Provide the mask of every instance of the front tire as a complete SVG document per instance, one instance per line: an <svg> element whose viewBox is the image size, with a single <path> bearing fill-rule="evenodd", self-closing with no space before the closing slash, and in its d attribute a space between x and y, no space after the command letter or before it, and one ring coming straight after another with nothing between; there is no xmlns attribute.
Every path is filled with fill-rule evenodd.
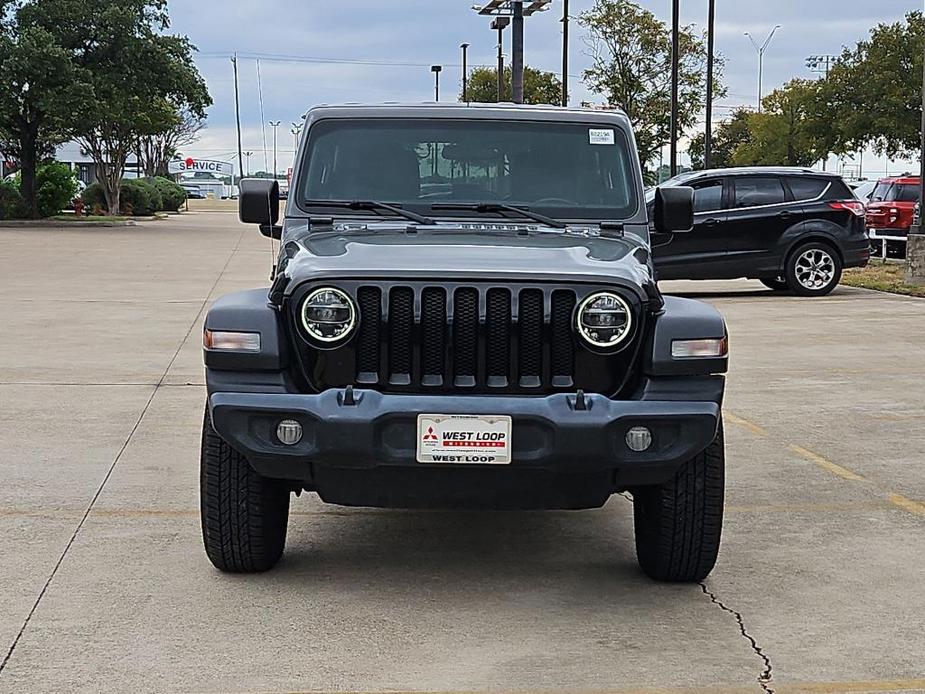
<svg viewBox="0 0 925 694"><path fill-rule="evenodd" d="M672 480L657 486L633 489L635 534L637 557L640 567L651 579L669 582L699 582L706 578L715 565L720 544L723 515L724 491L724 443L723 426L720 420L716 436L707 449L683 465Z"/></svg>
<svg viewBox="0 0 925 694"><path fill-rule="evenodd" d="M791 289L797 294L803 296L823 296L829 294L839 284L842 273L842 263L838 254L829 244L818 242L810 242L799 247L792 252L788 259L786 269L786 280Z"/></svg>
<svg viewBox="0 0 925 694"><path fill-rule="evenodd" d="M257 474L243 456L229 446L214 430L207 407L202 432L200 484L200 505L203 540L208 557L215 567L225 572L242 573L262 572L271 568L279 561L284 549L288 520L290 492L283 482L265 478Z"/></svg>

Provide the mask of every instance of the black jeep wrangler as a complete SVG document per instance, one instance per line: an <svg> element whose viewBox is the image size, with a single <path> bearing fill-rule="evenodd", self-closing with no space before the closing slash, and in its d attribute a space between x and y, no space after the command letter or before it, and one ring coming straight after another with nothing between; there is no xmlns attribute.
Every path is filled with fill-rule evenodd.
<svg viewBox="0 0 925 694"><path fill-rule="evenodd" d="M728 334L719 312L700 302L661 295L654 280L642 173L629 120L622 113L495 105L317 107L308 113L284 219L280 224L277 182L245 179L240 185L240 218L281 243L271 287L227 295L213 305L204 324L204 354L208 392L201 456L201 513L206 552L222 571L251 572L272 568L284 550L290 495L307 489L333 504L401 508L569 509L599 508L616 492L629 491L633 497L638 561L648 576L665 581L699 581L709 573L717 558L723 513L724 451L721 413ZM688 232L693 220L692 189L672 186L656 195L652 223L658 232Z"/></svg>

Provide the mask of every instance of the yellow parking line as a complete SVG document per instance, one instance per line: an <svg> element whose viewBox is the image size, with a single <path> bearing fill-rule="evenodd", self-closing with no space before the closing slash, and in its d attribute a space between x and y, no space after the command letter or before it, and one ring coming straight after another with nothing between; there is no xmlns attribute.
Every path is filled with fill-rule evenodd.
<svg viewBox="0 0 925 694"><path fill-rule="evenodd" d="M886 510L894 508L888 500L873 500L875 501L817 502L796 503L788 504L732 504L725 507L725 513L795 513L834 512L839 513L855 511Z"/></svg>
<svg viewBox="0 0 925 694"><path fill-rule="evenodd" d="M768 432L758 425L744 418L738 416L729 412L724 412L724 419L735 425L743 428L759 436L765 437L768 436Z"/></svg>
<svg viewBox="0 0 925 694"><path fill-rule="evenodd" d="M774 682L772 686L776 694L835 694L855 692L881 692L914 691L925 689L925 679L885 679L881 680L829 682L792 682L784 683ZM756 690L754 685L719 685L706 687L664 686L649 686L614 689L564 689L562 694L749 694ZM389 690L383 694L476 694L470 690L425 691L405 690ZM260 691L260 694L322 694L317 690L292 690L284 691ZM508 689L508 694L525 694L533 690ZM371 694L367 691L340 692L340 694Z"/></svg>
<svg viewBox="0 0 925 694"><path fill-rule="evenodd" d="M925 516L925 504L912 500L900 494L892 493L889 497L889 502L894 505L916 515Z"/></svg>
<svg viewBox="0 0 925 694"><path fill-rule="evenodd" d="M852 692L880 692L913 691L925 689L925 679L897 679L893 680L854 681L840 682L794 683L781 684L776 682L773 689L779 694L838 694Z"/></svg>
<svg viewBox="0 0 925 694"><path fill-rule="evenodd" d="M865 481L864 477L821 456L811 451L796 445L788 445L789 450L814 463L820 467L834 474L847 480L856 481Z"/></svg>

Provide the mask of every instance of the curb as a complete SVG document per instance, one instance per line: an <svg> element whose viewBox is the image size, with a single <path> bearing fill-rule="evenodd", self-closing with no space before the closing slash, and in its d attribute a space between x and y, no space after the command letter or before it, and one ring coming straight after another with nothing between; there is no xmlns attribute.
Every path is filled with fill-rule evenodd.
<svg viewBox="0 0 925 694"><path fill-rule="evenodd" d="M136 220L104 221L72 221L50 220L6 220L0 222L0 228L70 228L74 227L79 228L97 228L120 227L136 226ZM153 220L156 218L140 218L143 220L148 219Z"/></svg>

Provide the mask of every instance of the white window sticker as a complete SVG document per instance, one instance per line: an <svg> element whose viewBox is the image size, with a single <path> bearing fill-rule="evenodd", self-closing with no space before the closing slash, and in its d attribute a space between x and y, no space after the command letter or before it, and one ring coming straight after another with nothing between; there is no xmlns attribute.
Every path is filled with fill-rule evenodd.
<svg viewBox="0 0 925 694"><path fill-rule="evenodd" d="M615 145L615 134L613 129L589 129L589 143L592 145Z"/></svg>

